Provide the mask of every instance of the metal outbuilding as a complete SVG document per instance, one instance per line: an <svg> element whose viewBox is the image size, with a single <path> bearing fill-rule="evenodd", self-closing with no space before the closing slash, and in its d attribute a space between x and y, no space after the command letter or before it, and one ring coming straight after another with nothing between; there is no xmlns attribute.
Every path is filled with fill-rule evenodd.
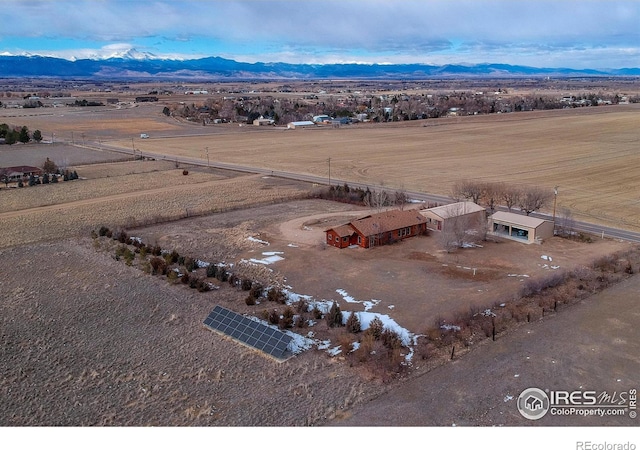
<svg viewBox="0 0 640 450"><path fill-rule="evenodd" d="M534 243L540 244L546 239L553 237L554 233L554 222L552 221L530 216L504 211L498 211L491 216L489 229L491 234L529 244Z"/></svg>

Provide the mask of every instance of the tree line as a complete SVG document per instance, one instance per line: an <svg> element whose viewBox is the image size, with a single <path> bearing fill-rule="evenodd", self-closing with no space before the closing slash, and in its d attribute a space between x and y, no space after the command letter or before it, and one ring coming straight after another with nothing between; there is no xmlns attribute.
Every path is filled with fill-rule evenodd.
<svg viewBox="0 0 640 450"><path fill-rule="evenodd" d="M5 144L12 145L18 142L23 143L27 143L32 140L39 143L43 138L40 130L36 130L31 134L27 126L16 127L12 127L5 123L2 124L0 124L0 140L2 137L5 141Z"/></svg>
<svg viewBox="0 0 640 450"><path fill-rule="evenodd" d="M516 207L523 211L527 216L536 211L540 210L548 205L553 197L553 192L539 186L522 186L510 184L502 182L492 182L469 180L457 181L452 187L451 196L456 201L467 200L486 207L492 215L495 211L496 207L501 204L505 206L509 211Z"/></svg>
<svg viewBox="0 0 640 450"><path fill-rule="evenodd" d="M163 114L205 123L216 120L227 122L243 121L250 124L254 119L262 117L274 120L276 124L282 125L292 121L307 120L317 115L328 115L332 117L355 117L359 114L366 114L368 120L375 122L389 122L419 120L442 117L454 113L458 115L470 115L504 113L538 110L559 109L583 106L596 106L601 103L618 104L622 98L619 94L610 92L587 93L572 96L570 103L560 97L551 95L508 95L507 89L499 89L495 92L457 91L437 91L433 93L379 95L373 94L361 95L345 92L341 95L323 98L304 96L299 98L270 95L245 95L237 97L217 97L205 99L201 102L187 104L175 103L163 109ZM629 102L638 102L640 98L632 97Z"/></svg>

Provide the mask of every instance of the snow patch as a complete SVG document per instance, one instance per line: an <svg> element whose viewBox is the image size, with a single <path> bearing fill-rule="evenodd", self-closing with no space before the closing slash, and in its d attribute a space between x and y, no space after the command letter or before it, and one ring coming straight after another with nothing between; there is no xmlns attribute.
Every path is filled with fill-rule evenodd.
<svg viewBox="0 0 640 450"><path fill-rule="evenodd" d="M344 298L342 299L348 303L358 303L363 304L365 311L368 311L381 302L380 300L373 299L369 300L361 301L355 299L350 295L343 289L336 289L336 292Z"/></svg>
<svg viewBox="0 0 640 450"><path fill-rule="evenodd" d="M268 246L270 243L266 241L255 238L256 237L249 237L247 239L247 240L264 245Z"/></svg>
<svg viewBox="0 0 640 450"><path fill-rule="evenodd" d="M262 252L262 255L266 257L259 259L251 258L247 261L256 264L268 265L271 264L285 259L280 255L284 252L272 252ZM246 262L247 260L242 260Z"/></svg>

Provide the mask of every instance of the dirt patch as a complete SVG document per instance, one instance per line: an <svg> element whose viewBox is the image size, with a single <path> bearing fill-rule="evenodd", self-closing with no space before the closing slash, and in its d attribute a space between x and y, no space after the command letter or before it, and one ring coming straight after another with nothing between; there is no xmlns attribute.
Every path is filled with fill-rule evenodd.
<svg viewBox="0 0 640 450"><path fill-rule="evenodd" d="M301 426L313 423L360 400L378 389L347 366L312 351L283 363L275 362L204 328L202 322L216 304L228 305L241 300L231 291L202 293L152 277L94 250L89 239L1 249L0 256L6 265L0 284L3 299L0 303L0 407L3 411L0 426L209 426ZM24 273L38 265L39 275L25 283Z"/></svg>
<svg viewBox="0 0 640 450"><path fill-rule="evenodd" d="M332 426L611 426L638 426L638 419L629 418L628 411L622 416L560 416L548 414L538 421L527 420L519 414L515 402L522 391L531 387L555 390L589 390L615 392L637 389L637 374L640 369L640 336L636 331L640 325L640 316L637 312L637 293L640 288L640 275L629 279L557 314L534 323L526 324L494 342L489 341L452 363L443 365L384 394L375 400L356 407L326 424Z"/></svg>
<svg viewBox="0 0 640 450"><path fill-rule="evenodd" d="M321 423L363 403L387 390L375 372L319 350L309 350L281 364L203 328L202 321L216 304L258 316L270 304L245 305L246 292L224 286L217 290L202 293L160 277L152 276L113 258L115 246L95 248L89 237L1 249L0 256L6 265L0 288L6 295L0 305L2 333L0 355L2 425L245 425L304 425ZM130 234L204 260L222 258L233 265L250 258L263 258L262 252L281 252L284 259L263 268L280 275L293 291L339 302L344 310L363 310L363 304L349 303L336 289L343 289L358 301L378 299L371 311L387 314L411 332L419 333L453 310L495 301L500 291L511 295L521 282L505 274L504 280L452 279L435 266L449 263L480 268L492 264L513 264L513 271L546 274L550 269L537 265L564 252L588 257L599 252L607 252L623 244L607 241L587 245L551 240L543 246L525 246L514 242L497 243L452 254L440 253L432 236L410 239L395 245L371 249L336 249L294 242L295 235L282 235L280 225L299 218L303 224L330 212L345 217L352 206L317 200L304 200L227 212L132 230ZM348 336L320 321L315 328L306 328L332 340L333 345L350 345ZM25 274L37 265L39 274L25 280ZM384 367L384 353L371 367ZM391 357L402 359L402 352L394 352Z"/></svg>

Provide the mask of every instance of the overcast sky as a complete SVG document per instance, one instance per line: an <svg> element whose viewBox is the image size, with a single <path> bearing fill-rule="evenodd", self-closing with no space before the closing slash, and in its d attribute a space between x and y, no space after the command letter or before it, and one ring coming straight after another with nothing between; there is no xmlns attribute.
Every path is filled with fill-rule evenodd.
<svg viewBox="0 0 640 450"><path fill-rule="evenodd" d="M596 68L640 67L640 1L592 0L312 0L281 1L263 0L155 0L2 0L2 17L0 21L0 54L41 54L72 58L107 56L133 48L162 57L191 58L218 56L248 62L332 63L349 62L380 63L419 63L432 64L489 62L547 67Z"/></svg>

